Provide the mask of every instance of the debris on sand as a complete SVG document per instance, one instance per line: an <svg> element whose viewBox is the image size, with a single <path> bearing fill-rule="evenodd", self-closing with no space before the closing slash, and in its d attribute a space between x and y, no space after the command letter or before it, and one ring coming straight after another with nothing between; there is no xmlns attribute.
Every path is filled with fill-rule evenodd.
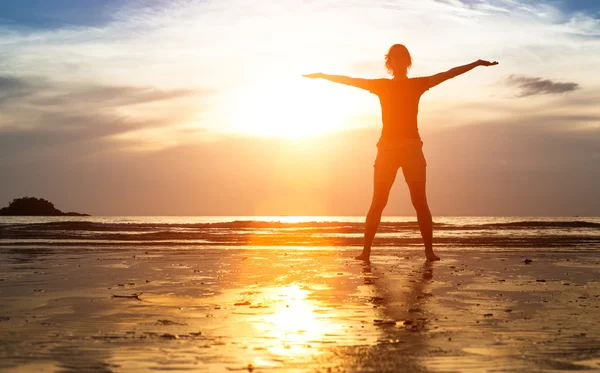
<svg viewBox="0 0 600 373"><path fill-rule="evenodd" d="M171 340L178 339L178 336L173 334L167 333L165 333L160 336L160 337L164 339L169 339Z"/></svg>
<svg viewBox="0 0 600 373"><path fill-rule="evenodd" d="M396 321L392 320L388 320L374 319L373 324L374 322L374 325L382 326L383 325L396 325Z"/></svg>
<svg viewBox="0 0 600 373"><path fill-rule="evenodd" d="M525 264L529 264L533 262L533 261L529 259L525 259L524 262Z"/></svg>
<svg viewBox="0 0 600 373"><path fill-rule="evenodd" d="M144 293L133 293L135 294L127 295L117 295L113 294L112 297L112 298L116 298L133 299L140 300L140 301L142 300L138 297Z"/></svg>
<svg viewBox="0 0 600 373"><path fill-rule="evenodd" d="M485 317L490 317L494 315L492 313L488 313L483 315Z"/></svg>
<svg viewBox="0 0 600 373"><path fill-rule="evenodd" d="M249 306L251 303L249 301L246 301L242 302L234 303L234 306Z"/></svg>
<svg viewBox="0 0 600 373"><path fill-rule="evenodd" d="M421 299L429 297L431 297L434 295L431 293L424 293L422 294L417 296L417 299Z"/></svg>
<svg viewBox="0 0 600 373"><path fill-rule="evenodd" d="M161 320L157 320L157 324L162 325L187 325L187 324L175 322L167 319L159 319Z"/></svg>

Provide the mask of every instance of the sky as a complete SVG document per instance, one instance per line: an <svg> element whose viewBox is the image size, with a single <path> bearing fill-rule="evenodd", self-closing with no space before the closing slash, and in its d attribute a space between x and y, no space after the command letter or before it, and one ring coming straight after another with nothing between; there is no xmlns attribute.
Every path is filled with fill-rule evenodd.
<svg viewBox="0 0 600 373"><path fill-rule="evenodd" d="M536 216L600 216L600 1L520 0L283 0L279 1L213 0L135 0L131 1L21 0L0 2L0 206L6 206L12 199L27 196L47 198L59 209L101 215L365 215L371 199L373 166L382 121L377 96L355 88L302 78L302 74L320 72L367 78L387 77L382 58L392 43L405 43L414 58L410 76L427 76L481 59L498 60L499 66L480 67L431 89L420 98L419 127L428 164L428 198L433 215ZM400 173L384 215L415 215Z"/></svg>

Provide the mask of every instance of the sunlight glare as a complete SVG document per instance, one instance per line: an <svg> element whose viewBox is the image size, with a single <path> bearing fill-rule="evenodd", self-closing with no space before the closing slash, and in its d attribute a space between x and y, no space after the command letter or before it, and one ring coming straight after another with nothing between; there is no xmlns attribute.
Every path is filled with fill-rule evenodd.
<svg viewBox="0 0 600 373"><path fill-rule="evenodd" d="M231 104L226 121L234 132L254 136L278 137L297 139L318 135L322 135L343 129L345 120L350 113L348 108L353 108L354 97L339 92L339 88L329 86L325 83L299 78L299 79L265 85L247 87L236 90L228 100Z"/></svg>
<svg viewBox="0 0 600 373"><path fill-rule="evenodd" d="M309 300L308 296L311 292L300 288L296 285L291 285L277 289L280 297L283 297L284 302L276 306L276 313L264 317L268 325L255 324L256 327L262 327L269 331L272 336L280 340L284 344L271 348L272 352L288 356L293 355L302 355L306 353L306 349L310 347L311 342L324 340L326 334L338 332L341 326L333 323L328 323L326 319L320 318L318 314L313 312L320 307L317 301Z"/></svg>

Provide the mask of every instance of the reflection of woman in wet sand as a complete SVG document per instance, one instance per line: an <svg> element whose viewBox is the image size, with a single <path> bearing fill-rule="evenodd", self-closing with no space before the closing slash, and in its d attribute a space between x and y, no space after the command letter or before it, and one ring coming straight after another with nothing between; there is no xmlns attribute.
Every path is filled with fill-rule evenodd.
<svg viewBox="0 0 600 373"><path fill-rule="evenodd" d="M393 79L365 79L319 73L303 75L308 78L319 78L368 90L378 96L381 104L383 128L381 136L377 145L378 151L374 166L374 191L371 205L366 220L363 251L356 259L369 261L371 246L391 189L396 177L397 170L401 167L410 191L412 203L416 211L419 226L424 242L427 261L440 260L433 252L432 241L432 219L426 196L426 162L422 150L422 142L419 136L417 122L418 106L421 95L430 88L479 66L492 66L498 63L481 60L428 77L408 78L406 73L413 63L410 54L404 45L394 44L385 57L385 67L393 75Z"/></svg>
<svg viewBox="0 0 600 373"><path fill-rule="evenodd" d="M363 266L364 284L369 286L374 296L369 301L378 307L374 312L373 316L377 317L383 323L374 322L380 333L377 344L360 351L361 360L359 370L372 371L419 372L425 371L422 357L426 355L431 348L430 342L431 332L431 320L439 317L435 308L435 304L430 304L431 296L431 285L433 277L433 262L426 261L420 265L415 267L404 262L400 273L406 273L410 272L416 275L411 279L405 278L405 282L399 282L393 274L388 275L388 266L371 269L371 264L367 261ZM385 327L390 324L397 327Z"/></svg>

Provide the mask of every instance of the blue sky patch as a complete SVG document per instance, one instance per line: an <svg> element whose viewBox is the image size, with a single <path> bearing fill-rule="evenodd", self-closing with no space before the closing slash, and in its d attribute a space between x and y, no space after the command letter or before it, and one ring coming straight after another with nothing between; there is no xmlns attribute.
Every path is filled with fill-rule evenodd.
<svg viewBox="0 0 600 373"><path fill-rule="evenodd" d="M0 2L0 24L7 26L21 27L41 29L48 28L58 28L66 26L96 26L101 25L110 20L114 10L125 2L117 0L11 0Z"/></svg>

